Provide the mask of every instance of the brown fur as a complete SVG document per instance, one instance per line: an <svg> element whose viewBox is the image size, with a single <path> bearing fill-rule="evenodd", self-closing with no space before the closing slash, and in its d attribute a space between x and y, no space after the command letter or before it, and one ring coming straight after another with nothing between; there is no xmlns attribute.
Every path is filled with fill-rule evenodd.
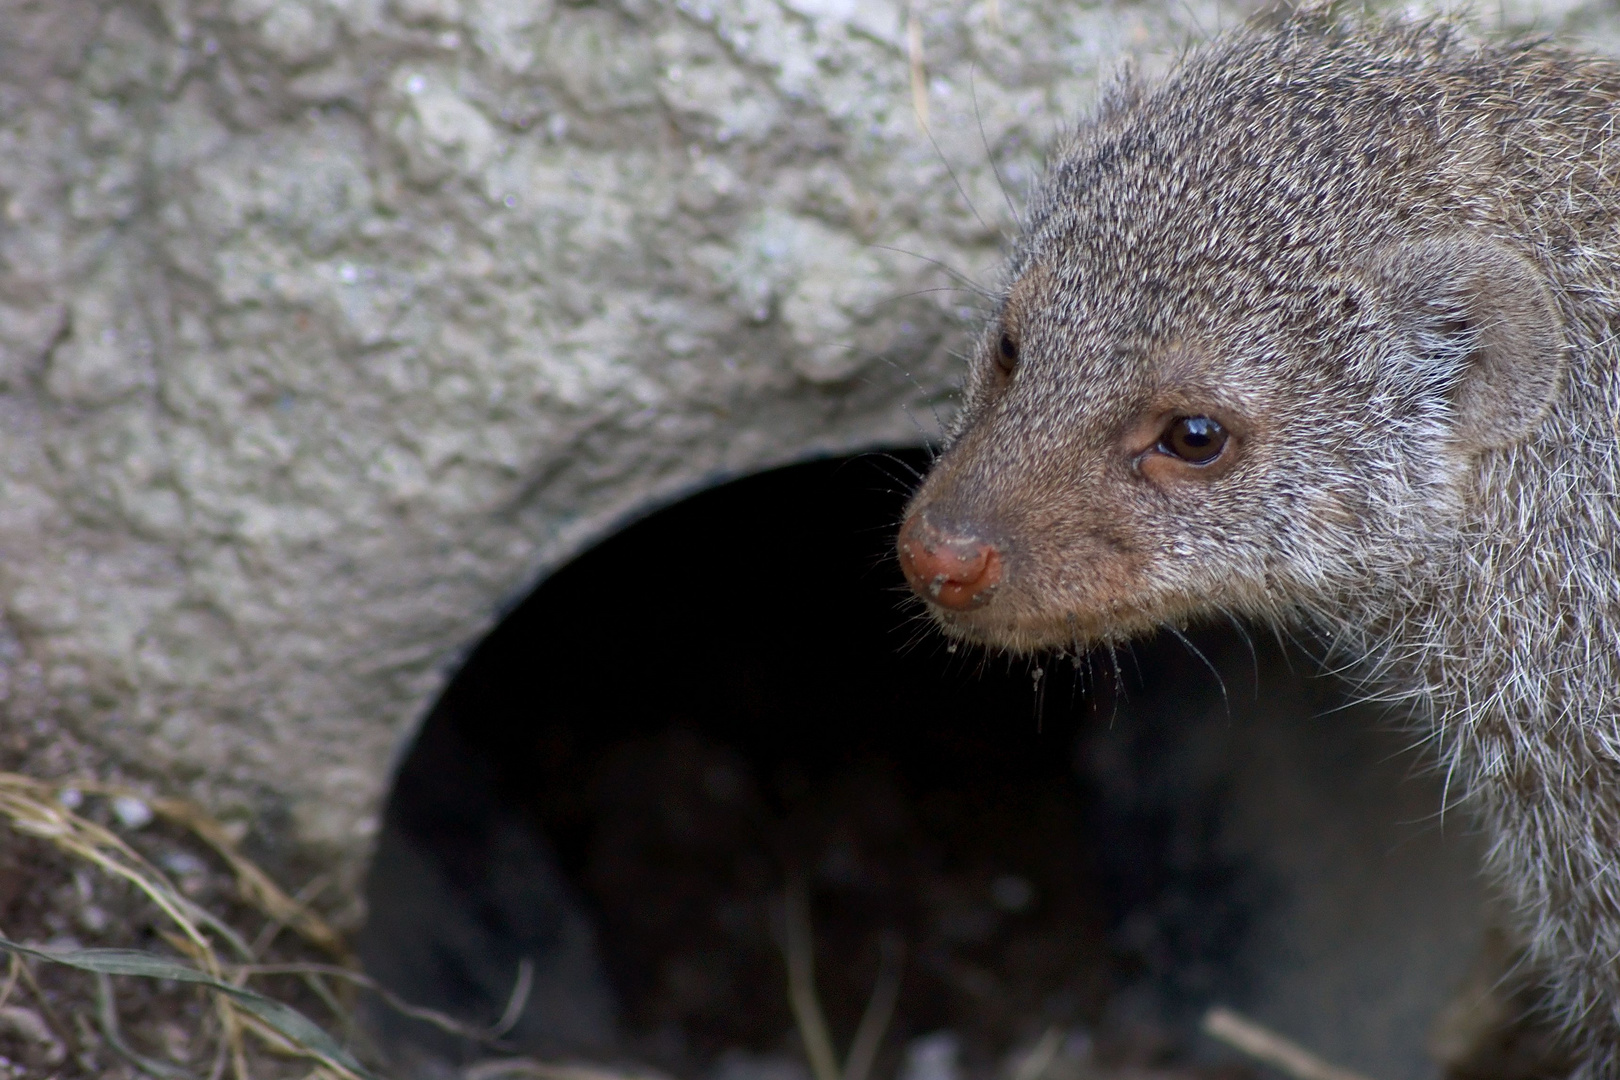
<svg viewBox="0 0 1620 1080"><path fill-rule="evenodd" d="M1005 566L979 607L933 611L949 634L1009 650L1080 649L1213 614L1316 629L1328 651L1357 661L1367 695L1406 703L1431 734L1452 791L1477 812L1492 838L1490 865L1514 904L1554 1000L1584 1048L1583 1076L1620 1077L1620 248L1620 68L1541 45L1482 45L1448 22L1367 24L1306 13L1229 35L1192 54L1156 87L1125 79L1054 158L982 344L949 446L915 497L910 516L933 532L992 544ZM1158 449L1166 424L1180 416L1215 416L1232 435L1220 458L1201 468ZM1017 346L1011 374L996 363L1004 335Z"/></svg>

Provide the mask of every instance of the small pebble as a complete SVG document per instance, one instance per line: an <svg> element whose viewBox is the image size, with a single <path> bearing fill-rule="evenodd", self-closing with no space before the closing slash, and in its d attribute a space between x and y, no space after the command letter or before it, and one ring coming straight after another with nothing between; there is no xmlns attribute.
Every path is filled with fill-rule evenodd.
<svg viewBox="0 0 1620 1080"><path fill-rule="evenodd" d="M124 827L133 830L141 829L153 820L154 815L149 805L144 801L131 796L117 796L112 801L113 813Z"/></svg>
<svg viewBox="0 0 1620 1080"><path fill-rule="evenodd" d="M86 930L93 934L99 934L105 930L111 921L105 910L95 904L80 908L77 914L79 924Z"/></svg>
<svg viewBox="0 0 1620 1080"><path fill-rule="evenodd" d="M200 858L188 852L182 851L172 851L163 855L160 859L160 863L165 869L178 876L187 877L200 875L206 872L207 866Z"/></svg>
<svg viewBox="0 0 1620 1080"><path fill-rule="evenodd" d="M900 1074L900 1080L961 1080L961 1068L960 1064L961 1040L955 1032L939 1031L912 1040L906 1047L905 1058Z"/></svg>
<svg viewBox="0 0 1620 1080"><path fill-rule="evenodd" d="M735 1049L724 1052L718 1059L710 1072L710 1080L811 1080L809 1070L797 1059L781 1055L764 1054L760 1055Z"/></svg>

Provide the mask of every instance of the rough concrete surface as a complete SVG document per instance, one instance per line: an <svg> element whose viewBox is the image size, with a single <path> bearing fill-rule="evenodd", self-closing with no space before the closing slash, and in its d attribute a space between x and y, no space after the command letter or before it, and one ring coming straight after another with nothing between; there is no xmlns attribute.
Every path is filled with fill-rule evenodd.
<svg viewBox="0 0 1620 1080"><path fill-rule="evenodd" d="M0 656L13 705L32 693L109 761L187 792L224 816L257 821L350 876L366 855L391 762L456 657L538 576L628 516L716 478L837 449L921 440L935 429L977 301L958 277L987 279L1045 147L1126 56L1152 67L1239 13L1201 0L1120 5L984 0L638 0L583 5L537 0L0 0ZM1620 41L1597 5L1511 15ZM677 566L647 566L647 604ZM814 580L761 583L788 593Z"/></svg>

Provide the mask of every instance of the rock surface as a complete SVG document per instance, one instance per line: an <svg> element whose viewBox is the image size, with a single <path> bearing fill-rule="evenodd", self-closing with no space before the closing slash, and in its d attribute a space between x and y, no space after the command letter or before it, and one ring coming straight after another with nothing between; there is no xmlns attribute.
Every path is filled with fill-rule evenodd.
<svg viewBox="0 0 1620 1080"><path fill-rule="evenodd" d="M453 661L537 577L631 515L726 475L860 445L917 443L935 432L978 299L1046 146L1123 57L1153 67L1236 12L1201 2L1103 6L1000 0L627 0L592 5L536 0L0 0L0 686L19 715L29 694L110 762L188 793L225 817L253 821L352 880L368 849L391 764ZM1541 23L1620 43L1595 4L1541 14ZM657 577L680 569L649 566L647 603L658 604Z"/></svg>

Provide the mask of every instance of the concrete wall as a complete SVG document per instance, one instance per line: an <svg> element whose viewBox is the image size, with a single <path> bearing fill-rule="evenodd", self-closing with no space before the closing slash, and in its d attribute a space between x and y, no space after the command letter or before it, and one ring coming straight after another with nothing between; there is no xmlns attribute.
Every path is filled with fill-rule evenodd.
<svg viewBox="0 0 1620 1080"><path fill-rule="evenodd" d="M54 716L99 757L270 831L350 874L363 863L392 760L457 655L536 577L629 515L716 478L832 450L920 440L935 430L977 302L1046 146L1126 56L1152 67L1239 13L1200 0L1113 6L1006 0L640 0L585 5L536 0L0 0L0 651L12 712ZM1543 18L1614 42L1591 4ZM658 603L660 567L648 567L647 603Z"/></svg>

